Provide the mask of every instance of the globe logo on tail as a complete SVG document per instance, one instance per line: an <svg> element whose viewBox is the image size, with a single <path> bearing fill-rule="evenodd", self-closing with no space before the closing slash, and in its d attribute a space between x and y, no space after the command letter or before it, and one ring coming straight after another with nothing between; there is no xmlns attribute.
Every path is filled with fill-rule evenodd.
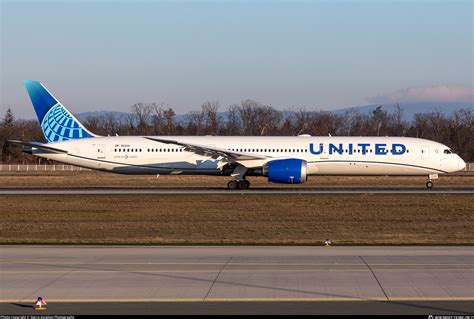
<svg viewBox="0 0 474 319"><path fill-rule="evenodd" d="M76 121L64 108L61 104L57 103L45 115L41 124L42 129L46 138L48 142L55 142L73 139L92 137L89 133L82 128Z"/></svg>

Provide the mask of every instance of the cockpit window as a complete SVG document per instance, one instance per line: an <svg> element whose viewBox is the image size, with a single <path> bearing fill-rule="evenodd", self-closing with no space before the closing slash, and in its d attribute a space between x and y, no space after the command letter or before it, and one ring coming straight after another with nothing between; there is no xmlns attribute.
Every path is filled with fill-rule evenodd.
<svg viewBox="0 0 474 319"><path fill-rule="evenodd" d="M444 152L446 154L455 154L455 152L451 149L445 149Z"/></svg>

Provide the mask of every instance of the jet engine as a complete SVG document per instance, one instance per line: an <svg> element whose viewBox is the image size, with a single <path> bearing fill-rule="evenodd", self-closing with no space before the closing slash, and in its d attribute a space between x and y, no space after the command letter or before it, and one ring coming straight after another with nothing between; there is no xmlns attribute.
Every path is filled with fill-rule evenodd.
<svg viewBox="0 0 474 319"><path fill-rule="evenodd" d="M306 182L307 178L307 163L305 160L297 159L283 159L277 160L270 161L264 166L263 175L268 177L268 181L276 183L297 184Z"/></svg>

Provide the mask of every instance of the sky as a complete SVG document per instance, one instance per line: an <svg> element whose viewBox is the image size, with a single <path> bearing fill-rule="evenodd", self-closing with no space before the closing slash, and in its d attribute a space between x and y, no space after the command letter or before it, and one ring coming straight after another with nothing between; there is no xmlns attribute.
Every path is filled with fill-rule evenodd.
<svg viewBox="0 0 474 319"><path fill-rule="evenodd" d="M247 99L252 99L279 109L304 106L308 109L333 109L350 106L399 101L432 99L440 95L444 101L474 100L473 51L474 1L407 1L369 0L349 1L242 1L150 1L42 1L0 0L1 28L0 112L10 107L18 118L34 118L34 112L21 80L28 79L41 81L73 113L101 110L128 111L135 102L155 102L170 105L178 114L199 109L202 102L218 100L223 111L229 105Z"/></svg>

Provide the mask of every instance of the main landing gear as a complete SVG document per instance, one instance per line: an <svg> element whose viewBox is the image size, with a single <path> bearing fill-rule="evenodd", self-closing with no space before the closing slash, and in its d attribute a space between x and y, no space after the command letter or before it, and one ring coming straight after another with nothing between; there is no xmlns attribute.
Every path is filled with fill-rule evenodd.
<svg viewBox="0 0 474 319"><path fill-rule="evenodd" d="M426 187L429 189L433 188L433 184L434 185L432 180L438 179L438 174L431 174L429 175L429 179L426 183Z"/></svg>
<svg viewBox="0 0 474 319"><path fill-rule="evenodd" d="M229 181L228 185L227 185L229 189L233 190L238 189L248 189L250 186L250 182L246 180L245 179L245 175L247 171L247 168L241 165L238 165L234 170L232 174L231 175L234 179L230 181Z"/></svg>
<svg viewBox="0 0 474 319"><path fill-rule="evenodd" d="M248 189L250 186L250 182L244 179L242 180L233 180L229 181L227 185L229 189L233 190L238 189Z"/></svg>

